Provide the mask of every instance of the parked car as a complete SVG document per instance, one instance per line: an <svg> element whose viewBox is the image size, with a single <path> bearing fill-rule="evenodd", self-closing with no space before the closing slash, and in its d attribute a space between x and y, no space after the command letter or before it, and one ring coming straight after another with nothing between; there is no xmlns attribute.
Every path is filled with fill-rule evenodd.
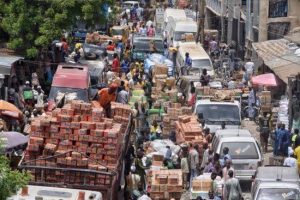
<svg viewBox="0 0 300 200"><path fill-rule="evenodd" d="M300 185L299 187L300 182L297 168L288 167L282 166L267 166L263 167L259 167L257 170L256 176L252 185L251 192L251 200L262 200L266 199L275 200L296 200L300 199Z"/></svg>
<svg viewBox="0 0 300 200"><path fill-rule="evenodd" d="M216 153L220 155L223 160L223 154L222 152L225 147L229 148L229 154L231 157L235 175L239 180L251 181L253 176L254 176L257 168L262 165L263 161L263 156L261 152L260 148L255 138L250 135L246 130L238 129L227 129L219 136L215 137L214 142L212 148L215 154Z"/></svg>

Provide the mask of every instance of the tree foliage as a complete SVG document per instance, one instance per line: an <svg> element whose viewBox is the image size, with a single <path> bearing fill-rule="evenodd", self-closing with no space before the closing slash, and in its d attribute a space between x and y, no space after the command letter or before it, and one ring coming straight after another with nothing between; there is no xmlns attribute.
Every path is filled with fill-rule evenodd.
<svg viewBox="0 0 300 200"><path fill-rule="evenodd" d="M84 22L92 29L97 25L105 23L106 19L105 13L103 8L105 4L109 5L113 5L113 0L42 0L0 0L0 25L3 30L9 34L10 38L8 45L11 49L24 51L28 57L36 57L38 53L41 49L46 47L55 39L60 38L63 33L72 29L75 25L76 21L80 20Z"/></svg>
<svg viewBox="0 0 300 200"><path fill-rule="evenodd" d="M28 173L24 172L20 172L15 170L11 170L9 166L8 159L4 156L0 156L0 200L5 200L9 197L16 193L18 190L26 185L30 179L30 175Z"/></svg>

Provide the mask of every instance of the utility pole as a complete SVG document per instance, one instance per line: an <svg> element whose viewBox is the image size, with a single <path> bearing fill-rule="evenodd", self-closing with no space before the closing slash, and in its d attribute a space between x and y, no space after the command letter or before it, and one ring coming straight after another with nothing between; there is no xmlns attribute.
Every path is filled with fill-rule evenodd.
<svg viewBox="0 0 300 200"><path fill-rule="evenodd" d="M227 1L228 7L228 19L227 34L227 44L231 44L232 40L233 19L234 9L234 2L233 0L229 0Z"/></svg>
<svg viewBox="0 0 300 200"><path fill-rule="evenodd" d="M199 35L200 37L200 42L202 45L204 41L204 37L205 15L205 6L206 2L205 1L207 0L198 0L196 1L200 1L199 18L198 28L196 41L198 44L199 40Z"/></svg>
<svg viewBox="0 0 300 200"><path fill-rule="evenodd" d="M224 43L225 41L225 27L224 16L226 12L226 8L225 3L226 0L221 0L221 42Z"/></svg>

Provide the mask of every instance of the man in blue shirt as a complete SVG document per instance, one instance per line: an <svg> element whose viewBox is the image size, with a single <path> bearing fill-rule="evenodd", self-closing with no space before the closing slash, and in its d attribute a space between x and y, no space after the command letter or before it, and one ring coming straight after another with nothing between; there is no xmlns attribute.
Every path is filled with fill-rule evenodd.
<svg viewBox="0 0 300 200"><path fill-rule="evenodd" d="M182 66L181 69L181 74L184 75L184 70L182 69L186 69L186 70L190 68L192 65L192 61L190 57L188 51L185 55L185 66Z"/></svg>

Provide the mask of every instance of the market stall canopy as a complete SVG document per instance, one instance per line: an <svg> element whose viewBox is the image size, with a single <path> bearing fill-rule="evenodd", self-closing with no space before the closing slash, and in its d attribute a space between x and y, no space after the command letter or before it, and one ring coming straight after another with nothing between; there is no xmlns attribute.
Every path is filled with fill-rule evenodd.
<svg viewBox="0 0 300 200"><path fill-rule="evenodd" d="M22 134L18 132L0 132L0 140L4 147L5 151L6 152L10 152L14 150L25 150L26 147L29 139L29 137Z"/></svg>
<svg viewBox="0 0 300 200"><path fill-rule="evenodd" d="M0 100L0 109L1 115L5 115L13 117L18 118L21 116L22 116L22 111L20 110L14 105L6 101L2 100Z"/></svg>
<svg viewBox="0 0 300 200"><path fill-rule="evenodd" d="M268 74L264 74L252 77L252 79L251 80L253 85L258 85L267 86L276 87L277 85L277 81L275 75L272 73L266 73Z"/></svg>
<svg viewBox="0 0 300 200"><path fill-rule="evenodd" d="M270 68L279 78L287 84L288 84L288 77L300 73L300 57L293 53L297 50L291 48L291 42L285 39L279 39L277 40L270 40L262 42L252 44L253 48L256 52L259 57L263 60L264 64Z"/></svg>
<svg viewBox="0 0 300 200"><path fill-rule="evenodd" d="M24 59L21 57L9 55L1 55L0 53L0 74L6 75L10 75L11 71L11 67L13 63L21 59Z"/></svg>

